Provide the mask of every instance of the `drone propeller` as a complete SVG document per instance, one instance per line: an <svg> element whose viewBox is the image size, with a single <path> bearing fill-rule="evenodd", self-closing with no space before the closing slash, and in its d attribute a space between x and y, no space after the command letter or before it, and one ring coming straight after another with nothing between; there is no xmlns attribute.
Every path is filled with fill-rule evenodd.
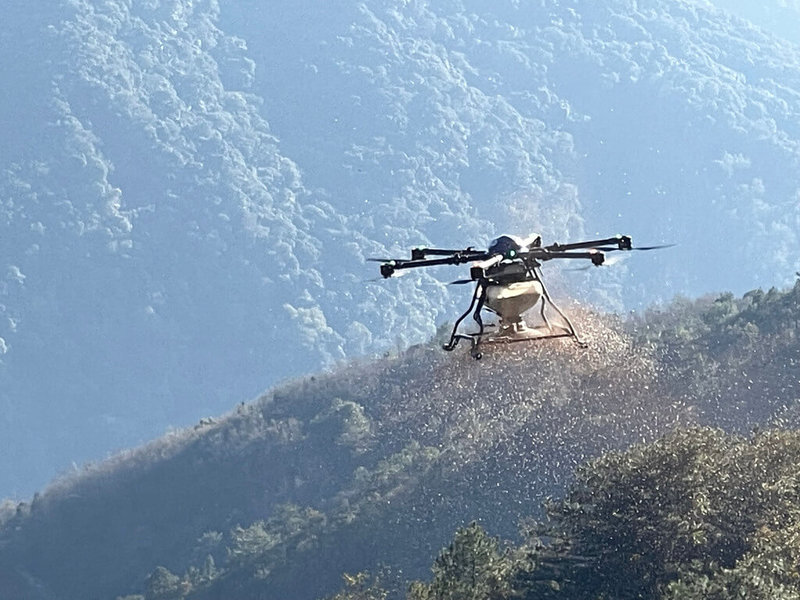
<svg viewBox="0 0 800 600"><path fill-rule="evenodd" d="M449 282L448 285L461 285L466 284L475 283L475 280L471 279L459 279L461 280L457 280Z"/></svg>
<svg viewBox="0 0 800 600"><path fill-rule="evenodd" d="M594 267L612 267L621 264L630 257L623 254L618 254L614 256L609 258L605 258L603 262L599 264L593 265L586 265L582 267L565 268L561 271L587 271Z"/></svg>
<svg viewBox="0 0 800 600"><path fill-rule="evenodd" d="M642 247L621 248L615 247L600 247L592 248L595 250L603 253L623 250L624 251L632 250L647 251L672 247L677 244L665 244L663 245L658 245ZM620 264L628 258L628 257L623 254L618 254L610 258L606 258L603 262L593 265L595 266L600 266L609 267ZM563 271L586 271L590 269L592 265L587 265L583 267L569 268L563 269Z"/></svg>
<svg viewBox="0 0 800 600"><path fill-rule="evenodd" d="M677 244L665 244L663 245L659 245L639 247L634 247L626 248L603 246L594 247L593 249L603 252L620 251L629 251L633 250L638 251L647 251L672 247Z"/></svg>
<svg viewBox="0 0 800 600"><path fill-rule="evenodd" d="M637 247L631 248L634 250L644 250L642 251L661 249L668 248L676 246L676 244L672 243L674 244L666 244L650 246L641 247Z"/></svg>

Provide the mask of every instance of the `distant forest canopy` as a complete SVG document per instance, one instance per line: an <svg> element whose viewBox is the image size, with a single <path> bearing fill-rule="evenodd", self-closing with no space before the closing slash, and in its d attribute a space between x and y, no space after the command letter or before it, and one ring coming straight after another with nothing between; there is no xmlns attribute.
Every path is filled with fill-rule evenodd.
<svg viewBox="0 0 800 600"><path fill-rule="evenodd" d="M680 293L692 298L710 291L789 285L798 269L800 55L794 43L698 0L494 2L402 3L226 0L58 1L34 5L7 1L2 26L0 188L0 433L10 450L0 467L0 496L29 497L55 475L234 406L280 380L425 341L460 309L464 298L441 284L451 273L443 270L376 284L364 258L406 252L411 245L482 246L498 233L540 231L547 240L563 241L596 234L629 233L644 243L677 242L669 252L637 257L617 269L560 275L563 293L615 311L639 308ZM758 3L764 19L785 2Z"/></svg>
<svg viewBox="0 0 800 600"><path fill-rule="evenodd" d="M596 598L735 598L736 590L763 587L761 598L796 599L800 439L800 281L790 288L678 300L628 320L578 311L575 318L591 345L585 351L565 342L498 348L477 362L467 355L442 353L434 341L373 361L356 362L330 372L294 380L218 419L209 419L54 483L30 503L5 503L0 510L0 588L29 599L69 600L122 597L155 600L330 598L345 600L403 597L409 583L408 598Z"/></svg>

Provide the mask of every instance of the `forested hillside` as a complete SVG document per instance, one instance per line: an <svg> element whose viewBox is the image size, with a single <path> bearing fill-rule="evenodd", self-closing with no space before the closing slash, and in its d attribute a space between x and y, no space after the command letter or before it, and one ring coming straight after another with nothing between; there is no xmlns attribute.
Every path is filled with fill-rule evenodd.
<svg viewBox="0 0 800 600"><path fill-rule="evenodd" d="M639 257L614 273L564 274L569 293L618 310L683 293L788 284L797 270L799 57L796 45L703 2L656 0L449 2L256 2L252 0L59 0L36 4L8 1L0 31L3 141L0 164L0 434L8 450L0 467L0 495L26 498L55 474L231 407L278 381L353 357L379 353L427 340L464 299L436 281L444 272L375 284L363 258L408 250L410 245L480 246L497 233L536 230L556 242L588 234L630 233L644 243L677 242L668 255Z"/></svg>
<svg viewBox="0 0 800 600"><path fill-rule="evenodd" d="M207 420L52 484L30 503L4 505L0 530L0 587L21 598L102 599L134 594L148 599L277 598L313 599L335 593L342 574L368 571L381 577L381 586L400 596L409 580L418 579L413 598L484 598L483 592L464 597L457 571L459 558L437 562L433 582L426 582L428 567L458 529L477 519L489 535L514 540L514 551L487 566L494 574L480 585L496 590L541 590L540 581L552 581L578 598L594 589L612 591L610 578L635 554L643 558L624 582L648 598L700 586L704 577L721 583L770 569L771 552L795 560L781 572L791 579L798 550L784 526L797 512L798 443L794 429L800 419L799 284L790 289L676 302L628 321L572 309L591 347L584 350L564 341L496 348L477 362L464 353L443 353L435 343L284 384L224 417ZM474 527L456 535L455 545L482 534ZM652 546L637 528L652 521L648 535L667 544ZM549 530L542 529L542 502L548 497ZM532 519L521 542L517 532L524 519ZM444 596L429 590L441 585L455 590Z"/></svg>
<svg viewBox="0 0 800 600"><path fill-rule="evenodd" d="M432 565L430 582L412 582L406 597L410 600L481 600L507 598L538 599L657 598L665 600L731 600L741 598L796 600L800 595L798 520L800 508L796 487L800 441L797 431L770 431L746 437L727 435L718 430L698 428L671 434L653 444L602 457L584 466L564 498L547 504L547 520L526 522L522 544L502 544L475 523L460 528ZM366 573L344 575L345 589L332 600L381 600L389 595L379 578L371 581Z"/></svg>

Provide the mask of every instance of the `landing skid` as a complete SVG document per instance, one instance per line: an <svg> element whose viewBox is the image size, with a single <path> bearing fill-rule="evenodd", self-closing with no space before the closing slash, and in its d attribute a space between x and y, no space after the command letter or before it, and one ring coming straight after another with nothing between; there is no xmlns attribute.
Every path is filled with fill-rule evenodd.
<svg viewBox="0 0 800 600"><path fill-rule="evenodd" d="M526 327L524 332L494 332L474 333L457 333L450 344L443 345L443 349L450 351L454 349L460 340L468 340L471 345L470 353L474 359L482 359L482 345L498 345L551 339L568 338L573 340L580 348L588 345L580 339L575 332L558 326L552 327L542 326Z"/></svg>
<svg viewBox="0 0 800 600"><path fill-rule="evenodd" d="M574 332L571 332L564 328L558 327L536 326L538 327L526 327L519 331L501 331L494 333L486 333L478 337L477 344L499 344L538 340L560 338L570 338L574 337Z"/></svg>

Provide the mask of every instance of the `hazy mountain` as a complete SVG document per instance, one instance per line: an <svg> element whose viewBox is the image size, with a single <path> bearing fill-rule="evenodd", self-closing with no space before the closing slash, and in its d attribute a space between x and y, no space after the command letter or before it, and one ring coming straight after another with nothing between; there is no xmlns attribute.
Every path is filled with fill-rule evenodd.
<svg viewBox="0 0 800 600"><path fill-rule="evenodd" d="M769 31L794 43L800 42L800 4L795 0L774 0L762 2L749 2L745 0L707 0L709 4L729 12L757 26Z"/></svg>
<svg viewBox="0 0 800 600"><path fill-rule="evenodd" d="M625 325L608 316L576 314L591 347L584 351L565 341L491 349L479 363L464 353L443 355L434 344L415 347L399 356L355 365L278 386L257 401L218 419L211 419L56 482L29 503L6 503L0 511L0 588L8 598L96 599L144 593L147 600L218 598L315 598L336 591L341 573L384 569L385 578L402 590L404 581L425 576L428 565L456 528L478 518L493 533L513 538L522 519L540 514L541 502L548 496L559 497L572 480L576 466L605 452L611 461L632 444L650 441L679 425L706 424L746 433L755 427L800 425L797 306L800 299L800 283L787 292L753 292L740 299L727 295L692 303L681 302ZM661 462L662 471L641 472L633 482L640 488L668 470ZM771 462L753 467L770 477Z"/></svg>
<svg viewBox="0 0 800 600"><path fill-rule="evenodd" d="M539 230L549 239L626 232L643 242L678 242L671 252L639 257L615 274L566 275L569 293L620 308L681 293L787 283L798 268L798 48L709 5L677 1L494 3L345 3L156 0L100 3L62 0L35 7L13 1L4 13L1 112L5 137L0 153L0 361L0 433L10 449L0 469L0 488L6 495L27 495L58 471L230 407L278 380L347 358L423 341L467 299L436 282L445 272L372 284L376 272L363 257L406 251L411 244L482 245L498 232Z"/></svg>

